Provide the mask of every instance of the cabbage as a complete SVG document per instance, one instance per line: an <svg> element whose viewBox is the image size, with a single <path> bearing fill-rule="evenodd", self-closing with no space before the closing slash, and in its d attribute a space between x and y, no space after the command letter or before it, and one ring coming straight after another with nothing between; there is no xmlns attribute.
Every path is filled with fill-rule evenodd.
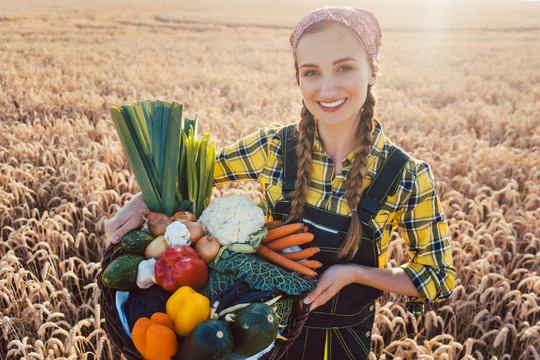
<svg viewBox="0 0 540 360"><path fill-rule="evenodd" d="M227 251L217 262L209 264L209 278L205 286L200 292L211 300L217 294L228 288L239 278L245 275L245 280L253 290L270 291L283 296L276 304L277 308L276 312L280 318L280 322L284 323L288 318L293 302L295 298L304 296L315 288L313 284L306 280L298 276L284 270L254 255Z"/></svg>

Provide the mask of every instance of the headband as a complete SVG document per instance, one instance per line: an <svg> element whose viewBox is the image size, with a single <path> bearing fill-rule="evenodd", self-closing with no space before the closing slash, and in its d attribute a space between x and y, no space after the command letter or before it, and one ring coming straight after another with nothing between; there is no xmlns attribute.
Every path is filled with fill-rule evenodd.
<svg viewBox="0 0 540 360"><path fill-rule="evenodd" d="M317 9L307 14L297 25L290 37L290 42L293 50L293 54L296 54L296 47L301 36L308 27L313 24L321 21L330 20L336 21L346 25L357 33L363 43L371 62L373 76L376 76L378 69L377 60L378 54L382 41L382 35L379 23L373 13L365 10L347 7L326 7Z"/></svg>

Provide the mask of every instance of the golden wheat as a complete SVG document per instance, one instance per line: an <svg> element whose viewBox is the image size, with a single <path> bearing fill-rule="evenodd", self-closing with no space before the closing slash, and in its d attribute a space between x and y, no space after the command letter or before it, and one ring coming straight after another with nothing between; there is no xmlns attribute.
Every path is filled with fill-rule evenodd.
<svg viewBox="0 0 540 360"><path fill-rule="evenodd" d="M0 284L0 359L118 359L119 353L106 334L96 281L104 248L104 222L139 190L106 110L110 106L154 98L184 102L189 116L199 115L201 129L209 128L219 148L272 122L289 123L298 120L300 96L296 86L287 38L295 20L311 7L303 2L279 1L280 5L292 7L283 15L272 6L256 16L247 2L234 2L226 6L214 0L200 2L187 9L166 1L159 6L142 1L122 0L115 8L98 1L100 13L84 10L18 14L11 4L0 18ZM448 301L430 305L425 315L418 318L406 312L402 296L385 294L377 307L370 359L540 359L540 119L538 21L540 10L537 4L490 2L490 7L470 6L486 16L475 18L473 13L453 18L460 8L446 8L446 23L429 22L424 27L415 13L406 24L407 16L383 9L379 2L368 2L380 16L385 34L381 56L382 74L376 85L379 102L376 114L389 138L414 156L429 162L436 177L436 187L446 214L458 274L454 292ZM213 197L243 192L262 200L261 187L255 183L235 183L212 190ZM389 248L389 264L396 267L408 261L409 255L401 234L393 233ZM64 6L72 9L83 4L75 1ZM227 13L207 11L214 7Z"/></svg>

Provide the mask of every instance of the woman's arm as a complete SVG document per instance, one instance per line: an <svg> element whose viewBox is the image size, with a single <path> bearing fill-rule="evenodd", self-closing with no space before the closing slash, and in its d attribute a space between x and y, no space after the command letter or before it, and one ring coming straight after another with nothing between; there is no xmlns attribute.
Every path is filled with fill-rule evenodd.
<svg viewBox="0 0 540 360"><path fill-rule="evenodd" d="M340 264L329 267L321 276L317 283L317 287L304 299L304 303L311 304L310 309L312 310L324 304L341 290L343 287L352 283L359 283L385 291L410 296L420 296L411 279L402 268L375 268L352 264Z"/></svg>
<svg viewBox="0 0 540 360"><path fill-rule="evenodd" d="M401 266L412 281L421 296L407 299L408 311L420 313L424 303L444 300L450 296L453 290L456 273L456 269L453 264L451 240L447 233L447 226L442 207L435 190L434 183L434 178L428 163L417 161L415 168L410 170L414 173L414 185L409 196L402 204L402 208L398 213L395 219L408 246L411 259L408 263Z"/></svg>
<svg viewBox="0 0 540 360"><path fill-rule="evenodd" d="M225 184L232 181L257 181L262 176L269 176L263 172L282 164L269 164L268 162L276 157L270 157L269 154L277 152L276 145L279 141L275 140L277 134L279 134L281 127L276 124L272 124L268 127L263 128L222 149L216 157L216 163L214 173L214 185L217 186Z"/></svg>
<svg viewBox="0 0 540 360"><path fill-rule="evenodd" d="M404 175L404 179L414 184L408 195L403 200L401 209L396 216L396 220L409 247L410 261L398 268L373 268L357 265L344 264L332 266L322 274L316 289L308 297L307 302L312 304L312 309L323 304L334 295L343 287L351 283L358 282L378 289L408 296L408 307L416 303L422 304L427 301L438 301L449 297L453 290L456 271L452 261L451 241L446 233L446 223L440 203L435 193L433 176L428 165L421 162L415 162L413 167ZM409 310L417 311L417 307L413 307Z"/></svg>

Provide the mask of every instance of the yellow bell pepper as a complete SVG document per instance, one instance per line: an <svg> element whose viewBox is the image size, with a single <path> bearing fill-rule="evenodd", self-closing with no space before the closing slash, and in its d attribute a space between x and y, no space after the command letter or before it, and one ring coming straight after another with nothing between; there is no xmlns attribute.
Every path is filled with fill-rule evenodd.
<svg viewBox="0 0 540 360"><path fill-rule="evenodd" d="M206 297L198 293L189 286L182 286L171 295L166 304L166 311L173 321L176 333L181 336L187 336L188 333L200 323L208 319L210 314L210 300Z"/></svg>

